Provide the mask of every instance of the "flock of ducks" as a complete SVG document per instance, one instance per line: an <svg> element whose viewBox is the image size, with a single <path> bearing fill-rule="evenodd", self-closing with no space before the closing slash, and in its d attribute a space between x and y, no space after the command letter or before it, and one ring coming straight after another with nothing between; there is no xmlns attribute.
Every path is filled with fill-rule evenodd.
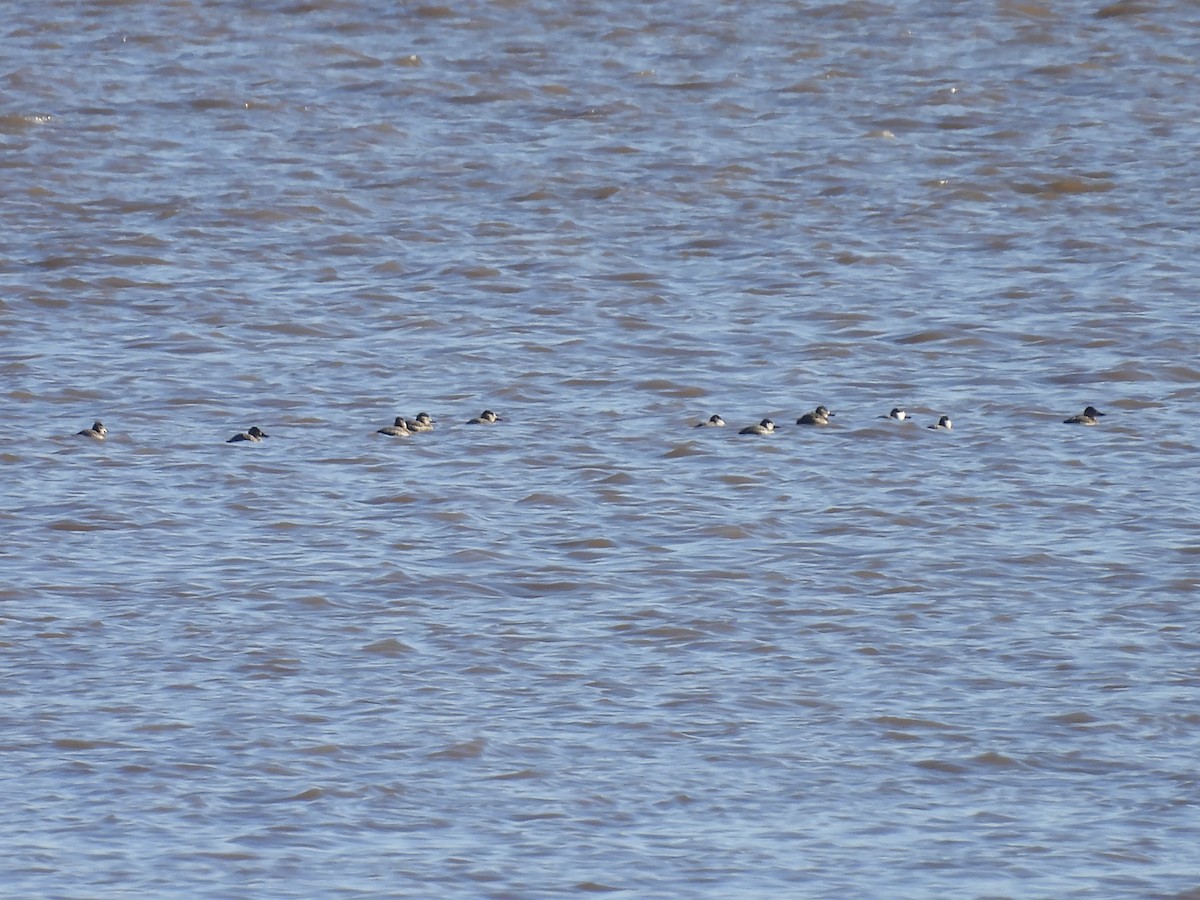
<svg viewBox="0 0 1200 900"><path fill-rule="evenodd" d="M820 404L814 411L801 415L796 421L796 425L823 427L831 424L830 419L836 415L825 406ZM740 429L739 434L748 435L758 435L775 433L777 425L767 417L756 424ZM910 418L904 409L898 407L893 409L886 415L882 415L877 418L904 421ZM952 420L947 416L941 416L938 423L927 426L930 430L952 431ZM697 427L713 426L720 427L726 424L719 415L713 415L708 421L700 423Z"/></svg>
<svg viewBox="0 0 1200 900"><path fill-rule="evenodd" d="M822 404L811 412L802 415L796 420L796 425L823 427L831 424L830 420L835 414ZM1098 418L1106 415L1089 404L1082 413L1063 420L1063 424L1070 424L1092 426L1098 424ZM770 418L764 418L760 422L741 429L738 433L742 435L764 435L774 433L778 428ZM877 418L900 421L909 420L911 416L902 408L897 407L892 409L887 415L882 415ZM950 417L943 414L935 424L927 425L928 429L938 431L951 431L953 426ZM723 427L727 424L722 417L715 414L705 421L700 423L695 427Z"/></svg>
<svg viewBox="0 0 1200 900"><path fill-rule="evenodd" d="M406 437L414 434L433 431L436 421L426 412L421 412L409 420L401 416L396 417L391 425L378 429L377 433L397 437ZM257 426L252 426L244 432L237 433L226 441L226 443L259 442L270 435ZM98 420L90 427L77 432L78 435L101 441L105 440L109 430ZM480 415L469 420L466 424L473 425L488 425L503 421L501 417L491 410L484 410Z"/></svg>
<svg viewBox="0 0 1200 900"><path fill-rule="evenodd" d="M433 431L436 421L426 412L420 412L414 419L406 419L401 416L397 416L392 424L379 429L377 433L390 436L399 437L409 436L413 434ZM491 425L503 420L493 410L484 410L480 415L467 421L467 425Z"/></svg>
<svg viewBox="0 0 1200 900"><path fill-rule="evenodd" d="M398 415L391 424L379 429L376 433L394 437L407 437L414 434L433 431L436 421L426 412L420 412L411 420ZM818 427L829 426L835 414L821 404L813 411L802 415L796 420L797 425ZM1064 424L1094 426L1104 414L1089 404L1082 413L1063 420ZM259 442L270 436L256 425L227 439L226 443ZM764 435L774 433L777 427L771 419L765 418L759 422L740 429L739 435ZM100 441L104 441L109 430L98 419L91 427L81 430L76 434ZM480 415L467 421L467 425L490 425L504 420L490 409L485 409ZM942 415L937 423L926 426L931 431L952 431L952 422L949 416ZM903 408L898 407L877 418L904 421L911 418ZM699 423L694 427L726 427L726 422L720 415L715 414L705 421Z"/></svg>
<svg viewBox="0 0 1200 900"><path fill-rule="evenodd" d="M422 411L410 419L400 416L395 417L393 423L377 430L377 433L394 437L407 437L414 434L433 431L436 421L426 412ZM226 443L231 443L247 441L258 442L269 436L255 425L245 432L234 435ZM469 420L466 424L475 425L493 424L503 420L492 410L484 410L480 415ZM102 423L96 422L92 429L79 432L85 434L98 428L103 429Z"/></svg>

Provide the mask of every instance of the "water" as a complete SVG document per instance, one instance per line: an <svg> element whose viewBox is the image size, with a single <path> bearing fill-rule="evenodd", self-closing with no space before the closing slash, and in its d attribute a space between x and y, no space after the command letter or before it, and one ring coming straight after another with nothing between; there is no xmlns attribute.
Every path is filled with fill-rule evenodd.
<svg viewBox="0 0 1200 900"><path fill-rule="evenodd" d="M735 10L688 3L331 4L18 3L7 6L0 85L0 350L5 428L0 433L4 890L13 897L622 896L1192 896L1198 888L1196 586L1197 282L1198 8L1189 4L756 3ZM374 430L426 408L440 421L434 433L391 440ZM838 413L830 430L791 425L820 402ZM1060 424L1090 402L1109 414L1093 429ZM272 435L260 445L223 443L254 423ZM782 425L771 438L736 436L765 415ZM103 444L73 434L100 417L111 431ZM486 407L507 419L489 428L462 424ZM899 403L915 422L878 420ZM716 411L731 427L693 429ZM948 413L953 433L925 429Z"/></svg>

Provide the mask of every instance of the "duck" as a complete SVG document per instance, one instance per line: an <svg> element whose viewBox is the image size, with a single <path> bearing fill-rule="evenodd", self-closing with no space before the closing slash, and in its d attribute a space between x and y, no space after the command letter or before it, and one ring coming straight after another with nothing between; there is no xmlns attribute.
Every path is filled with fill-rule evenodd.
<svg viewBox="0 0 1200 900"><path fill-rule="evenodd" d="M76 433L81 436L85 436L97 440L104 440L107 434L107 429L100 420L96 420L90 428L86 428Z"/></svg>
<svg viewBox="0 0 1200 900"><path fill-rule="evenodd" d="M738 434L747 435L762 435L774 433L776 427L772 420L768 418L764 418L757 424L748 426L740 430Z"/></svg>
<svg viewBox="0 0 1200 900"><path fill-rule="evenodd" d="M1065 424L1077 424L1090 426L1098 424L1098 418L1105 415L1094 407L1089 405L1081 414L1070 417L1062 421Z"/></svg>
<svg viewBox="0 0 1200 900"><path fill-rule="evenodd" d="M950 417L943 415L936 424L927 426L930 430L948 431L952 430L952 423Z"/></svg>
<svg viewBox="0 0 1200 900"><path fill-rule="evenodd" d="M723 427L727 424L720 415L714 414L708 420L698 423L695 427Z"/></svg>
<svg viewBox="0 0 1200 900"><path fill-rule="evenodd" d="M396 416L393 424L377 430L377 433L392 436L409 436L411 433L407 427L405 419L400 416Z"/></svg>
<svg viewBox="0 0 1200 900"><path fill-rule="evenodd" d="M257 426L252 426L248 431L237 434L227 440L227 443L242 442L261 442L265 437L270 437Z"/></svg>
<svg viewBox="0 0 1200 900"><path fill-rule="evenodd" d="M406 420L406 426L409 432L428 432L433 430L436 423L427 412L421 412L413 419Z"/></svg>
<svg viewBox="0 0 1200 900"><path fill-rule="evenodd" d="M828 426L830 423L829 419L836 414L829 411L825 406L821 405L816 408L813 412L805 414L798 418L796 424L810 426Z"/></svg>
<svg viewBox="0 0 1200 900"><path fill-rule="evenodd" d="M892 409L889 414L879 416L876 418L885 419L889 419L901 421L907 419L908 415L904 409L898 407Z"/></svg>
<svg viewBox="0 0 1200 900"><path fill-rule="evenodd" d="M479 416L471 419L466 423L471 425L492 424L504 420L490 409L485 409Z"/></svg>

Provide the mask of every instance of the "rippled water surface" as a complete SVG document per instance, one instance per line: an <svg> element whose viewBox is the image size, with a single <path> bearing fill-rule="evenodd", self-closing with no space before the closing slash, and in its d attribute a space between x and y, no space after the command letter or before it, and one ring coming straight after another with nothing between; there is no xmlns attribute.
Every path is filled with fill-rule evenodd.
<svg viewBox="0 0 1200 900"><path fill-rule="evenodd" d="M1200 836L1200 517L1196 513L1200 246L1200 8L1188 2L790 2L212 3L13 0L0 27L0 723L2 882L13 897L554 897L594 893L652 897L1197 897ZM391 439L375 429L428 409L434 432ZM792 424L819 403L838 413L828 429ZM1096 428L1061 424L1090 403L1107 413ZM737 435L765 415L781 425L770 437ZM271 434L263 443L224 443L252 424ZM99 418L110 430L103 443L74 434ZM494 427L463 424L486 407L504 417ZM693 428L718 412L728 428ZM900 404L913 421L879 419Z"/></svg>

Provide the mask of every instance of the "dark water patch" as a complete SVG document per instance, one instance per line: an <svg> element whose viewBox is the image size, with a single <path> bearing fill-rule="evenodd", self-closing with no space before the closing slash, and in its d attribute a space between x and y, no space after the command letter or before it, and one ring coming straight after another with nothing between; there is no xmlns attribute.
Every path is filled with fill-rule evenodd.
<svg viewBox="0 0 1200 900"><path fill-rule="evenodd" d="M487 747L487 740L482 737L454 744L443 749L426 754L429 760L446 760L450 761L476 759L483 755Z"/></svg>
<svg viewBox="0 0 1200 900"><path fill-rule="evenodd" d="M413 652L413 648L394 638L386 638L361 647L363 653L393 657L404 655Z"/></svg>

